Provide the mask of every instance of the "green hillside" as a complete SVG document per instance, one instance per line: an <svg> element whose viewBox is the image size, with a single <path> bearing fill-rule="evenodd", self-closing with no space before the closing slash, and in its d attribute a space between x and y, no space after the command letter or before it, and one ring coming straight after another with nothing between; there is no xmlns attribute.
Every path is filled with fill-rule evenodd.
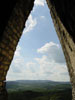
<svg viewBox="0 0 75 100"><path fill-rule="evenodd" d="M72 100L72 93L71 84L68 82L60 82L46 81L42 81L40 80L36 81L32 80L34 81L30 81L26 80L28 81L13 81L7 82L8 99L9 100Z"/></svg>

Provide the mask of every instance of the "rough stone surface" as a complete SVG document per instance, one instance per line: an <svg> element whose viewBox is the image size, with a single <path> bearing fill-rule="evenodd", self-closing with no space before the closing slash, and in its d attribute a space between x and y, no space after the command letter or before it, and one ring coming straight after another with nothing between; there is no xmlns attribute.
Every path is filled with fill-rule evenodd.
<svg viewBox="0 0 75 100"><path fill-rule="evenodd" d="M53 4L57 2L53 2L49 0L47 0L48 5L50 9L51 14L54 24L54 25L56 29L57 34L59 38L63 51L66 59L66 61L68 68L69 73L71 82L72 84L72 89L73 87L72 92L73 100L75 100L75 48L74 37L72 37L72 34L75 35L72 33L70 34L69 30L71 29L68 30L66 26L67 22L66 25L63 21L62 19L61 21L61 17L63 20L63 16L58 15L61 13L56 9L58 7L54 5L56 4ZM65 10L64 6L64 4L62 9L62 5L60 9L60 10L64 16L65 19L66 15L65 16L62 10ZM61 4L63 4L64 0L63 1ZM70 25L70 20L69 23ZM73 26L69 27L70 28Z"/></svg>
<svg viewBox="0 0 75 100"><path fill-rule="evenodd" d="M10 17L4 30L2 34L1 32L0 47L0 91L2 91L3 87L3 83L6 79L7 72L8 70L14 55L14 53L16 49L16 47L22 34L22 32L25 26L25 23L30 13L30 10L31 12L33 6L34 0L18 0L15 5L13 9Z"/></svg>
<svg viewBox="0 0 75 100"><path fill-rule="evenodd" d="M0 11L1 12L5 12L4 11L8 14L5 15L5 17L3 13L1 15L0 22L1 22L0 26L0 94L4 90L5 84L3 83L6 79L7 72L8 70L14 55L15 50L19 40L22 34L22 29L23 31L24 26L29 14L33 7L34 0L16 0L10 1L12 0L9 0L5 1L5 7L7 8L2 11L3 8L0 8ZM46 0L54 23L54 25L62 47L66 60L67 66L68 66L68 70L70 75L70 79L72 84L72 92L73 100L75 100L75 40L74 36L75 32L75 0ZM0 2L0 7L1 7L2 3L3 4L4 0L3 1L1 4Z"/></svg>
<svg viewBox="0 0 75 100"><path fill-rule="evenodd" d="M74 41L75 43L74 33L75 35L75 5L74 7L75 3L75 0L47 0L50 1L52 6L56 8L55 9L57 13L57 14L62 22L64 26L67 30L70 35Z"/></svg>

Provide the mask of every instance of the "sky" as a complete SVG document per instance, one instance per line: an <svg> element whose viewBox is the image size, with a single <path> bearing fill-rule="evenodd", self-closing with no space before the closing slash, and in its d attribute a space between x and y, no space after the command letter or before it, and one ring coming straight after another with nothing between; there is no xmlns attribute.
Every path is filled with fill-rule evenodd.
<svg viewBox="0 0 75 100"><path fill-rule="evenodd" d="M68 71L65 60L60 43L57 36L53 23L51 17L50 12L47 5L45 0L35 0L35 4L31 13L29 16L27 21L25 25L26 26L23 31L23 34L19 42L15 53L14 58L11 65L7 75L7 80L44 80L61 81L70 81Z"/></svg>

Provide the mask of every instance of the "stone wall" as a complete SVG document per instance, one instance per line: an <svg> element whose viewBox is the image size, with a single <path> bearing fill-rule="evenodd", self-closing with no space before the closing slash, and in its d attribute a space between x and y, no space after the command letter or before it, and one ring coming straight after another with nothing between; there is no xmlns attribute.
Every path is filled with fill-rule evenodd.
<svg viewBox="0 0 75 100"><path fill-rule="evenodd" d="M33 1L35 0L18 0L18 1L13 9L11 16L3 33L1 36L2 36L0 42L0 91L2 91L4 86L3 84L5 83L3 83L6 79L7 72L8 70L14 55L14 53L16 49L16 47L22 34L23 28L25 27L25 23L29 15L31 10L32 10L33 5Z"/></svg>
<svg viewBox="0 0 75 100"><path fill-rule="evenodd" d="M56 31L58 36L63 50L65 57L68 68L69 73L71 82L72 84L72 89L73 87L72 92L73 100L75 100L75 49L74 36L72 39L72 35L73 33L71 35L67 29L64 25L64 24L60 18L59 14L58 13L56 10L54 3L53 5L52 2L49 0L47 0L48 6L50 8L50 12L53 20ZM61 12L63 13L61 9L60 7ZM70 29L72 27L71 25ZM65 16L64 14L63 16ZM63 8L64 10L64 7Z"/></svg>

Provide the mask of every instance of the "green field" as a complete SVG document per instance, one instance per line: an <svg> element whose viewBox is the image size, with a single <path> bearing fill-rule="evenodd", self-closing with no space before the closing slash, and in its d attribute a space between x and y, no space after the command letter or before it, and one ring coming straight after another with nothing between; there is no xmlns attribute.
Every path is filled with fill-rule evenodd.
<svg viewBox="0 0 75 100"><path fill-rule="evenodd" d="M59 82L47 81L43 80L42 82L42 80L38 80L34 81L35 80L30 81L28 80L22 81L23 80L19 81L11 81L7 82L8 99L9 100L72 100L72 93L71 84L68 82Z"/></svg>

